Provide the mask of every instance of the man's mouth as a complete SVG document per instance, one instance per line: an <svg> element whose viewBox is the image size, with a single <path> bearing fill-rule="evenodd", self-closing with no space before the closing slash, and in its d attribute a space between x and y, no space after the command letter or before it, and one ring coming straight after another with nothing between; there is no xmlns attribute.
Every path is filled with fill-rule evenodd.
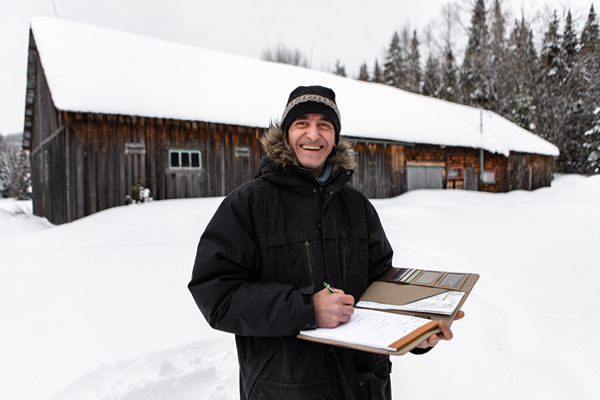
<svg viewBox="0 0 600 400"><path fill-rule="evenodd" d="M315 150L319 150L324 146L314 145L309 145L303 144L305 145L301 145L300 147L305 150L309 150L313 151Z"/></svg>

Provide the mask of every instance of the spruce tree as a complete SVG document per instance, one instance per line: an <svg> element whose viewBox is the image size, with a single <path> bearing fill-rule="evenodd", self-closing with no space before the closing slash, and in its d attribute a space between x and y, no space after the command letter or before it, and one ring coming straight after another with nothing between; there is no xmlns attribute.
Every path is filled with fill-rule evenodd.
<svg viewBox="0 0 600 400"><path fill-rule="evenodd" d="M577 53L578 43L577 36L574 31L573 27L571 11L569 10L566 18L562 41L562 50L566 66L569 72L573 68L576 59Z"/></svg>
<svg viewBox="0 0 600 400"><path fill-rule="evenodd" d="M524 128L536 132L535 115L536 110L533 96L535 89L535 74L537 63L537 55L533 43L533 35L529 26L523 16L521 21L515 21L515 25L510 35L505 55L505 63L507 71L519 71L519 73L507 74L505 78L506 105L507 109L503 110L500 114Z"/></svg>
<svg viewBox="0 0 600 400"><path fill-rule="evenodd" d="M558 145L559 136L561 131L561 121L564 117L562 85L562 80L565 76L564 59L561 48L561 36L558 31L559 27L559 22L555 11L553 16L549 23L542 45L537 73L536 74L536 94L535 98L536 114L536 126L537 134L553 143Z"/></svg>
<svg viewBox="0 0 600 400"><path fill-rule="evenodd" d="M384 83L384 78L383 73L380 67L377 59L375 59L375 64L374 69L373 76L371 81L377 83Z"/></svg>
<svg viewBox="0 0 600 400"><path fill-rule="evenodd" d="M341 64L339 60L337 60L336 63L335 67L334 74L344 77L347 77L345 69L345 66Z"/></svg>
<svg viewBox="0 0 600 400"><path fill-rule="evenodd" d="M421 80L422 70L421 72L420 62L419 41L417 37L417 32L414 30L412 38L410 41L410 50L407 57L407 62L406 87L405 85L406 90L416 93L420 93Z"/></svg>
<svg viewBox="0 0 600 400"><path fill-rule="evenodd" d="M459 102L458 69L454 57L451 46L448 45L444 51L444 61L442 73L442 86L439 92L439 98L453 102Z"/></svg>
<svg viewBox="0 0 600 400"><path fill-rule="evenodd" d="M501 9L500 0L495 0L491 14L490 46L489 63L489 70L484 73L489 76L491 93L490 103L487 108L502 114L506 113L508 107L506 101L508 97L507 86L507 81L512 73L508 67L506 58L505 23L505 19Z"/></svg>
<svg viewBox="0 0 600 400"><path fill-rule="evenodd" d="M469 38L468 43L460 73L460 87L463 104L485 108L488 107L492 94L492 89L490 79L487 75L489 71L489 57L488 32L486 22L486 12L484 0L477 0L474 7L471 20L471 26L469 29Z"/></svg>
<svg viewBox="0 0 600 400"><path fill-rule="evenodd" d="M368 71L368 69L366 61L361 65L359 73L358 80L365 81L369 81L370 79Z"/></svg>
<svg viewBox="0 0 600 400"><path fill-rule="evenodd" d="M405 62L400 39L398 32L396 31L393 35L386 57L383 74L384 83L399 88L405 88L406 76L406 71L404 67Z"/></svg>
<svg viewBox="0 0 600 400"><path fill-rule="evenodd" d="M438 59L434 57L433 53L430 52L426 63L424 76L422 90L422 94L427 96L434 97L439 97L442 85L442 81L440 65Z"/></svg>
<svg viewBox="0 0 600 400"><path fill-rule="evenodd" d="M593 5L592 5L580 39L581 46L576 58L574 67L565 82L561 91L566 108L562 122L561 135L557 144L561 151L557 163L563 172L585 174L593 173L597 166L595 140L598 121L598 110L600 103L600 31Z"/></svg>

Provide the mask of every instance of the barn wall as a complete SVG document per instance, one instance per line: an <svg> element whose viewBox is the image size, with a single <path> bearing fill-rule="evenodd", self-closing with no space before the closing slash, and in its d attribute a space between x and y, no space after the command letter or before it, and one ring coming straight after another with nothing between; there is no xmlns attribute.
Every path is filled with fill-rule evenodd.
<svg viewBox="0 0 600 400"><path fill-rule="evenodd" d="M553 160L551 156L546 156L534 154L520 153L510 153L508 160L507 173L507 190L534 190L541 187L550 186L552 179Z"/></svg>
<svg viewBox="0 0 600 400"><path fill-rule="evenodd" d="M417 144L414 146L407 146L405 149L405 158L407 163L411 163L415 165L421 164L444 165L443 178L443 188L460 188L464 187L464 182L449 180L446 175L448 167L463 167L466 176L468 169L477 176L479 176L480 165L480 150L472 148L443 146L435 145ZM494 184L483 184L479 181L477 185L477 190L491 192L503 192L506 173L506 157L499 154L491 153L484 151L484 170L493 170L497 176Z"/></svg>
<svg viewBox="0 0 600 400"><path fill-rule="evenodd" d="M55 109L41 63L38 56L33 36L30 34L27 80L24 137L24 148L30 150L33 214L39 216L45 216L50 221L58 224L66 222L66 193L67 183L65 174L67 159L65 155L67 144L66 134L60 113Z"/></svg>
<svg viewBox="0 0 600 400"><path fill-rule="evenodd" d="M61 142L63 146L68 146L68 152L63 165L57 166L59 171L66 171L68 194L63 217L50 221L54 223L68 222L105 209L126 204L126 197L132 195L132 186L139 183L151 190L151 195L155 200L182 198L217 196L224 196L243 183L251 179L263 154L258 141L263 129L209 123L129 116L63 112L62 117L65 122L67 143ZM199 169L170 168L168 159L169 149L186 150L200 150L202 165ZM241 147L250 152L235 152Z"/></svg>

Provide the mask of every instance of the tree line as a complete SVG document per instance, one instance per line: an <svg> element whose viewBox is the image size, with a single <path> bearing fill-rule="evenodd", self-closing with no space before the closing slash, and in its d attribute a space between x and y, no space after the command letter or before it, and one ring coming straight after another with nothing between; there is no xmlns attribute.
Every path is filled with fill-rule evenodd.
<svg viewBox="0 0 600 400"><path fill-rule="evenodd" d="M493 111L535 134L558 146L560 153L555 164L556 173L600 174L600 30L593 4L581 31L576 31L570 9L562 18L554 11L543 30L542 37L534 38L533 23L523 16L508 24L501 0L473 0L465 45L458 61L456 45L456 30L460 19L456 8L449 4L442 9L442 22L438 24L441 40L435 41L430 27L422 36L407 27L393 33L382 64L376 59L371 70L366 62L361 65L357 79L388 85L419 94ZM338 59L333 73L347 77L345 68ZM421 55L425 49L425 60Z"/></svg>

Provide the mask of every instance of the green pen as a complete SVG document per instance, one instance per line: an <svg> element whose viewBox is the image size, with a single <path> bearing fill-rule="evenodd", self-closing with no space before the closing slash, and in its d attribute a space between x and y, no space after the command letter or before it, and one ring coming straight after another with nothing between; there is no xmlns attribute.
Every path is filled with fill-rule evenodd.
<svg viewBox="0 0 600 400"><path fill-rule="evenodd" d="M334 288L331 287L328 283L324 282L323 281L324 286L332 293L335 293L336 292Z"/></svg>

